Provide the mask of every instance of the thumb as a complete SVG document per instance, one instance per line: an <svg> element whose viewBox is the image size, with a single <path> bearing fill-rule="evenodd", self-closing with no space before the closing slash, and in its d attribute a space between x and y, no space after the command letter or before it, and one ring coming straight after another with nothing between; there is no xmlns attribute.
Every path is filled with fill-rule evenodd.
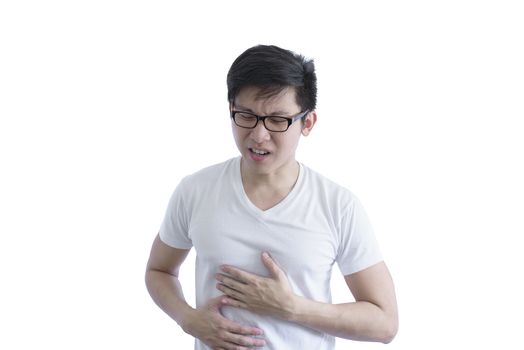
<svg viewBox="0 0 524 350"><path fill-rule="evenodd" d="M220 310L225 304L224 300L227 298L226 296L222 295L217 297L209 299L207 303L207 307L211 310L216 312L220 312Z"/></svg>
<svg viewBox="0 0 524 350"><path fill-rule="evenodd" d="M272 258L267 252L263 252L262 255L262 261L270 273L272 277L279 279L283 277L284 273Z"/></svg>

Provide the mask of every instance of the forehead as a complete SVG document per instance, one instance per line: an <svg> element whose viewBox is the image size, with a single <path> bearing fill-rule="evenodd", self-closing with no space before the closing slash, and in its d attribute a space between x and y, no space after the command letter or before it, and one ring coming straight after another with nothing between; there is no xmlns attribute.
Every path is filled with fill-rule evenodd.
<svg viewBox="0 0 524 350"><path fill-rule="evenodd" d="M268 94L267 91L258 87L244 87L236 96L234 103L237 108L242 107L261 114L291 114L300 112L300 108L296 102L296 93L294 87L286 87L276 94Z"/></svg>

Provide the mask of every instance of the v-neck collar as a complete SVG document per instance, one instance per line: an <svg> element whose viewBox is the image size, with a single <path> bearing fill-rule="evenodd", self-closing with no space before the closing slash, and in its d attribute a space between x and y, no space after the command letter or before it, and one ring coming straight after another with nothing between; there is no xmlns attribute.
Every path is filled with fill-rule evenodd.
<svg viewBox="0 0 524 350"><path fill-rule="evenodd" d="M303 166L299 161L299 172L298 177L294 185L291 190L282 200L272 207L268 209L263 210L256 206L249 198L244 188L242 180L241 171L241 155L235 159L234 182L235 188L238 194L247 207L252 211L258 215L265 216L269 215L280 210L288 204L297 194L301 185L303 176Z"/></svg>

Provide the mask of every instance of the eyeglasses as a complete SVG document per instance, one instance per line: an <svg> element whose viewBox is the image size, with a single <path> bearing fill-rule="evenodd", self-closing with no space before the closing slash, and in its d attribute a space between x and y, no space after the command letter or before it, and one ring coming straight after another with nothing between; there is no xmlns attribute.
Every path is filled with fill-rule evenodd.
<svg viewBox="0 0 524 350"><path fill-rule="evenodd" d="M295 116L291 117L273 116L259 116L255 114L249 112L239 111L235 111L231 110L231 117L236 125L240 127L250 129L254 129L257 125L260 120L262 121L264 126L268 131L277 132L285 132L294 122L303 118L308 114L308 110L301 112Z"/></svg>

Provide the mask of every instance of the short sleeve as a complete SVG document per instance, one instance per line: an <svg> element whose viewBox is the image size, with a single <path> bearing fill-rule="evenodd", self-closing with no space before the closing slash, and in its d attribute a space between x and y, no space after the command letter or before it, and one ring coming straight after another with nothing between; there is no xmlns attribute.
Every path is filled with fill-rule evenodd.
<svg viewBox="0 0 524 350"><path fill-rule="evenodd" d="M188 200L185 194L185 182L183 179L173 193L168 203L168 206L162 223L159 232L160 239L166 244L172 247L180 249L190 249L193 245L188 233L189 222L188 209Z"/></svg>
<svg viewBox="0 0 524 350"><path fill-rule="evenodd" d="M383 260L371 223L360 201L354 196L344 215L341 223L340 242L337 257L337 262L341 272L345 276L365 269Z"/></svg>

